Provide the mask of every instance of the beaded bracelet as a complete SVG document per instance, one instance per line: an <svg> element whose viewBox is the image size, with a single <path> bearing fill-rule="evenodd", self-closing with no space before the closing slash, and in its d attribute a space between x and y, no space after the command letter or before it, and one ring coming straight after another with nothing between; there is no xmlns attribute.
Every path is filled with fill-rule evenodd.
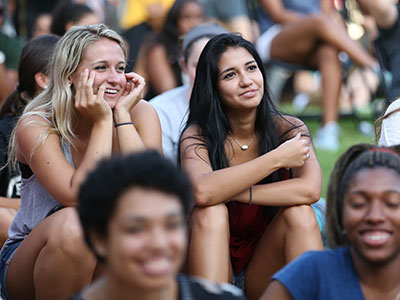
<svg viewBox="0 0 400 300"><path fill-rule="evenodd" d="M124 123L119 123L114 125L115 129L116 128L120 126L127 125L133 125L133 122L126 122Z"/></svg>

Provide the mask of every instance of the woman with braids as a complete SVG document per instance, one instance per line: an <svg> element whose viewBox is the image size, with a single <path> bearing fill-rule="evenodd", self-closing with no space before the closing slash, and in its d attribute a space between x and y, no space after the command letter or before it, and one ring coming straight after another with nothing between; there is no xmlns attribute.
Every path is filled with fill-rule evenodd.
<svg viewBox="0 0 400 300"><path fill-rule="evenodd" d="M66 299L91 282L97 262L84 242L76 211L78 191L88 172L94 168L99 160L115 154L126 154L152 148L161 152L161 131L157 115L151 105L141 99L145 82L142 77L134 73L125 73L126 59L125 43L116 32L101 24L96 25L72 27L58 42L51 58L48 87L28 104L16 126L11 142L13 146L10 158L17 161L21 172L21 205L9 231L9 238L1 250L0 273L1 295L2 299Z"/></svg>
<svg viewBox="0 0 400 300"><path fill-rule="evenodd" d="M262 63L253 45L238 35L228 33L215 36L208 42L200 56L190 101L190 114L180 142L180 159L183 169L189 174L194 186L196 204L191 215L191 236L189 249L188 266L190 273L217 282L227 282L233 280L235 284L244 287L248 299L257 299L264 290L271 275L291 260L307 250L322 248L321 238L314 212L310 205L319 199L321 187L321 172L306 126L296 118L281 115L274 107L268 94L265 74Z"/></svg>
<svg viewBox="0 0 400 300"><path fill-rule="evenodd" d="M318 299L330 300L337 299L361 300L366 299L400 299L400 162L399 149L381 148L366 144L360 144L352 147L339 158L332 173L328 190L328 206L327 217L328 233L331 246L336 249L321 251L313 251L306 253L274 275L271 283L262 298L264 300L272 299L276 300L285 299L305 299L309 300Z"/></svg>

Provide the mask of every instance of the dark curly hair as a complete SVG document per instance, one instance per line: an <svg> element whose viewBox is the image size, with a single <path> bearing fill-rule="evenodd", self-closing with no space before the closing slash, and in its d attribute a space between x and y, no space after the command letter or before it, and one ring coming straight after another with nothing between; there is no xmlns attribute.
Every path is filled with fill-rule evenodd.
<svg viewBox="0 0 400 300"><path fill-rule="evenodd" d="M100 236L106 237L108 232L108 224L115 210L121 195L126 191L134 186L145 188L154 189L163 192L167 194L176 195L180 200L186 215L188 214L193 198L191 185L189 179L169 161L163 158L155 151L146 151L128 156L117 156L101 161L95 170L90 173L80 189L78 211L84 234L87 243L97 257L101 259L94 250L90 239L89 232L94 232Z"/></svg>

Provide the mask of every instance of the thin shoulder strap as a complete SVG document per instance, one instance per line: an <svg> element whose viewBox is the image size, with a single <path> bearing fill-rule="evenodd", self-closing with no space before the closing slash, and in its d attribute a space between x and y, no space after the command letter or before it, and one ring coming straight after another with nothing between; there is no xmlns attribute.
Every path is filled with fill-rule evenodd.
<svg viewBox="0 0 400 300"><path fill-rule="evenodd" d="M49 119L42 115L38 114L36 115L40 117L43 119L51 125L53 125L53 124Z"/></svg>

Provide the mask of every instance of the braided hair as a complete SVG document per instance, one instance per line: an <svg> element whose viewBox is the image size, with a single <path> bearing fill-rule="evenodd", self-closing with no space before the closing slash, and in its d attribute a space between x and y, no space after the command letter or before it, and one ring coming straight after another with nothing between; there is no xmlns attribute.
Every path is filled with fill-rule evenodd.
<svg viewBox="0 0 400 300"><path fill-rule="evenodd" d="M343 207L344 197L348 189L350 182L361 170L379 168L383 167L395 171L400 175L400 146L388 147L379 147L369 144L358 144L349 148L337 161L331 175L327 195L327 233L330 246L335 248L348 244L344 231L342 220L343 212Z"/></svg>

